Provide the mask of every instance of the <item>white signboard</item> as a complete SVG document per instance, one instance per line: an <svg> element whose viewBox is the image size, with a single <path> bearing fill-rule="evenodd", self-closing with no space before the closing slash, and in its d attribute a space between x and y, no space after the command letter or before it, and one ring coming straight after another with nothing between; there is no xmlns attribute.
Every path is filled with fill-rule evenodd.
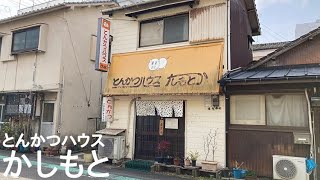
<svg viewBox="0 0 320 180"><path fill-rule="evenodd" d="M165 121L165 128L168 129L178 129L178 118L166 118Z"/></svg>
<svg viewBox="0 0 320 180"><path fill-rule="evenodd" d="M165 58L161 58L159 59L154 59L150 60L148 67L149 67L149 70L153 71L161 69L164 69L166 67L167 63L167 59Z"/></svg>
<svg viewBox="0 0 320 180"><path fill-rule="evenodd" d="M102 108L101 121L104 122L112 122L113 120L113 111L114 101L112 97L103 97L102 104Z"/></svg>
<svg viewBox="0 0 320 180"><path fill-rule="evenodd" d="M96 51L96 60L95 69L99 71L104 71L104 72L108 71L109 61L109 55L110 35L110 21L107 20L99 17L98 22L97 42Z"/></svg>

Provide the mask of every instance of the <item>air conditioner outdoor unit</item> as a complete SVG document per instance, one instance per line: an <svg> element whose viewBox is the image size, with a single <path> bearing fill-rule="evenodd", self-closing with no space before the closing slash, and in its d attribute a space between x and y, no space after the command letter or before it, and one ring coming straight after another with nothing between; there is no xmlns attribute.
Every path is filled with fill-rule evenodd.
<svg viewBox="0 0 320 180"><path fill-rule="evenodd" d="M283 156L277 155L273 155L273 178L276 179L295 180L309 180L309 176L306 171L306 158L300 157Z"/></svg>
<svg viewBox="0 0 320 180"><path fill-rule="evenodd" d="M98 147L98 158L104 158L106 157L113 160L119 160L123 158L124 158L125 154L126 146L125 140L125 136L110 136L104 135L101 140L101 142L106 146L102 147L100 144Z"/></svg>

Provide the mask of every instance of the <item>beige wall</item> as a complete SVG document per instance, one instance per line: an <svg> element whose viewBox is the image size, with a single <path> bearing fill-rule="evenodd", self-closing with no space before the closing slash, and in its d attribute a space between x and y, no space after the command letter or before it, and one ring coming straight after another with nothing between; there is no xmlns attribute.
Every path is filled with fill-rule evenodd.
<svg viewBox="0 0 320 180"><path fill-rule="evenodd" d="M253 61L256 61L269 54L275 51L277 49L267 49L263 50L254 50L253 53Z"/></svg>
<svg viewBox="0 0 320 180"><path fill-rule="evenodd" d="M63 21L58 17L62 15L62 11L58 11L38 16L0 25L0 32L7 34L2 38L6 38L9 40L2 42L2 53L0 65L0 91L16 91L31 90L58 89L59 85L59 77L60 71L62 39L56 37L62 37L64 33L63 30ZM14 60L7 61L4 57L5 53L4 50L11 50L11 31L14 29L21 28L36 24L41 24L43 23L48 24L47 51L38 53L30 53L15 55Z"/></svg>
<svg viewBox="0 0 320 180"><path fill-rule="evenodd" d="M102 7L98 8L94 7L86 8L76 8L74 9L67 10L64 15L65 23L64 22L65 33L63 37L62 56L62 64L61 68L63 79L62 106L62 114L61 135L78 135L82 133L95 133L95 120L88 120L88 118L96 118L100 116L100 99L101 89L106 79L106 73L102 73L94 70L95 62L90 60L90 49L91 35L96 35L98 19L101 15L100 11ZM88 106L88 101L90 101L90 106ZM103 83L101 87L101 79Z"/></svg>
<svg viewBox="0 0 320 180"><path fill-rule="evenodd" d="M225 105L224 101L225 97L223 96L220 97L220 102L221 110L210 110L206 107L204 102L205 96L196 95L198 96L138 96L142 98L138 100L184 100L186 103L185 108L185 152L186 154L191 151L198 151L201 155L197 162L199 166L202 160L204 160L203 143L203 136L205 136L209 133L210 129L218 129L218 148L215 155L215 160L218 161L220 166L225 167L226 163L225 159L226 159L225 149L226 145L225 126ZM135 118L134 109L133 96L116 96L114 104L114 121L110 124L109 128L118 128L127 129L128 136L127 137L128 153L127 158L132 158L133 153L134 149L134 143L133 139L135 123L134 122ZM129 122L129 128L127 127ZM211 160L211 157L207 158Z"/></svg>
<svg viewBox="0 0 320 180"><path fill-rule="evenodd" d="M48 27L47 44L47 49L45 52L33 53L35 52L16 55L14 59L9 60L6 56L1 56L0 61L0 91L8 92L25 91L55 91L55 111L54 118L55 127L54 132L61 132L61 136L68 135L78 135L82 133L91 133L95 132L95 120L88 120L88 118L96 118L100 116L100 92L106 79L106 73L101 73L94 70L94 61L90 60L91 40L91 35L96 35L98 18L101 17L101 10L109 7L103 6L96 7L94 6L79 7L67 8L60 10L7 23L0 25L0 32L3 33L11 34L11 30L32 25L45 23ZM9 42L1 44L7 51L11 44L11 36ZM60 85L62 88L60 92Z"/></svg>

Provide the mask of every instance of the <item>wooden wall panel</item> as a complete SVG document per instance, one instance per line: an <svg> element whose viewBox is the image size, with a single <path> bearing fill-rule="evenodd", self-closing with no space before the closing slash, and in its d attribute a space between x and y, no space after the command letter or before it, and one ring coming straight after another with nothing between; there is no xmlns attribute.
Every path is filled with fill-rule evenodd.
<svg viewBox="0 0 320 180"><path fill-rule="evenodd" d="M273 176L273 164L272 155L282 155L303 157L307 157L309 154L309 145L297 145L293 144L293 132L266 132L245 130L229 130L228 135L228 161L229 167L235 167L235 161L238 161L239 163L244 162L242 168L256 171L258 176L271 177Z"/></svg>

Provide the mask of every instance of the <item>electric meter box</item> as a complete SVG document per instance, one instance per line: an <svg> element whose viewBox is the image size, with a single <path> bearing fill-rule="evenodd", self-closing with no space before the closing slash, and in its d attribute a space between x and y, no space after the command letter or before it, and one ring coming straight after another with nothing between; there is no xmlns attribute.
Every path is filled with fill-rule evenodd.
<svg viewBox="0 0 320 180"><path fill-rule="evenodd" d="M311 144L311 138L310 133L294 133L296 132L293 133L294 137L294 144Z"/></svg>

